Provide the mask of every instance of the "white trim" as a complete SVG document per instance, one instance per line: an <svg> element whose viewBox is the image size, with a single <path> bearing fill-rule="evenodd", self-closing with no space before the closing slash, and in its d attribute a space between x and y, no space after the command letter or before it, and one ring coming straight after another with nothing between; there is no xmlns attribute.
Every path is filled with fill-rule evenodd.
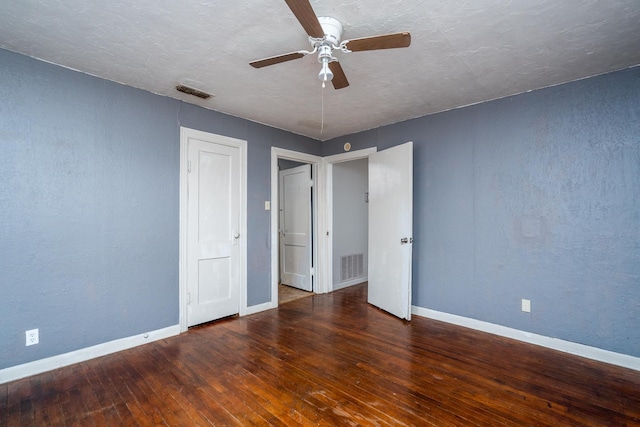
<svg viewBox="0 0 640 427"><path fill-rule="evenodd" d="M179 318L180 332L188 330L187 315L187 282L186 278L187 252L187 203L188 189L187 185L188 179L188 142L190 138L198 139L208 142L235 147L240 150L240 160L241 164L240 183L241 190L239 211L240 219L239 234L244 237L239 238L240 261L239 259L240 276L239 303L238 312L241 317L247 314L247 190L247 141L205 132L180 126L180 187L179 232Z"/></svg>
<svg viewBox="0 0 640 427"><path fill-rule="evenodd" d="M264 303L252 306L247 307L245 315L249 315L268 310L273 308L271 302L272 301L269 301Z"/></svg>
<svg viewBox="0 0 640 427"><path fill-rule="evenodd" d="M188 143L187 128L180 127L180 145L179 198L179 320L180 332L184 332L188 329L186 303L187 284L186 282L187 260L186 256L187 242L187 209L188 181L187 177L188 171Z"/></svg>
<svg viewBox="0 0 640 427"><path fill-rule="evenodd" d="M323 158L324 161L331 164L345 162L364 158L368 158L370 154L377 152L377 147L368 148L349 152L347 152L329 156Z"/></svg>
<svg viewBox="0 0 640 427"><path fill-rule="evenodd" d="M335 283L333 285L333 291L345 288L351 286L363 283L368 281L368 277L364 277L356 278L345 282Z"/></svg>
<svg viewBox="0 0 640 427"><path fill-rule="evenodd" d="M38 374L103 356L132 348L155 341L171 337L180 334L180 325L175 325L169 327L115 340L89 347L67 353L46 358L0 370L0 384L5 383Z"/></svg>
<svg viewBox="0 0 640 427"><path fill-rule="evenodd" d="M314 184L312 189L314 197L313 216L313 259L316 273L312 290L317 293L327 292L322 287L323 276L321 267L324 263L323 257L318 250L320 246L318 233L319 227L323 220L320 216L324 209L322 197L323 192L324 170L322 166L322 158L318 156L275 147L271 147L271 154L271 276L271 297L270 308L278 307L279 250L278 245L278 215L279 211L278 192L278 159L284 159L311 164Z"/></svg>
<svg viewBox="0 0 640 427"><path fill-rule="evenodd" d="M415 306L412 306L412 313L417 315L501 336L521 341L606 363L640 371L640 358L568 341L536 334L478 320Z"/></svg>
<svg viewBox="0 0 640 427"><path fill-rule="evenodd" d="M349 285L334 284L333 281L333 164L366 158L371 154L377 152L377 147L370 148L328 156L323 158L323 165L325 180L325 189L321 196L325 208L323 218L325 227L321 228L323 240L321 249L325 260L323 273L324 281L323 287L327 293Z"/></svg>
<svg viewBox="0 0 640 427"><path fill-rule="evenodd" d="M239 239L240 249L240 282L239 297L240 301L239 312L239 316L243 316L247 314L247 265L248 253L247 244L248 228L247 224L248 208L247 200L248 194L248 156L247 141L241 140L236 140L241 142L240 152L240 159L242 171L240 175L241 185L240 210L240 232L243 237Z"/></svg>

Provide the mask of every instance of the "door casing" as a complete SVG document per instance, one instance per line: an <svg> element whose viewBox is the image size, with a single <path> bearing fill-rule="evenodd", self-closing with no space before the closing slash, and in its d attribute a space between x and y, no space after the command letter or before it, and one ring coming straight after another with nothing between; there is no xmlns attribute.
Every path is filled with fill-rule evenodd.
<svg viewBox="0 0 640 427"><path fill-rule="evenodd" d="M278 241L278 231L279 225L278 210L278 159L285 159L312 164L314 199L313 214L314 218L313 229L314 260L315 272L314 293L324 293L333 291L332 274L332 256L333 238L331 229L332 213L332 165L337 163L364 158L378 151L375 147L324 157L316 156L276 147L272 147L271 154L271 291L272 297L270 307L275 309L278 305L279 252Z"/></svg>
<svg viewBox="0 0 640 427"><path fill-rule="evenodd" d="M313 243L313 286L314 292L319 293L327 292L323 284L324 277L319 267L324 264L324 256L321 252L324 244L321 240L319 230L324 230L324 168L322 157L276 147L272 147L271 152L271 297L270 308L278 308L278 292L279 264L280 260L278 232L279 226L279 198L278 189L279 185L278 168L278 158L311 164L313 185L312 190L313 200L318 202L313 204L313 221L312 225Z"/></svg>
<svg viewBox="0 0 640 427"><path fill-rule="evenodd" d="M247 300L246 296L247 290L247 246L246 242L247 230L247 141L214 134L184 127L180 127L180 200L179 223L179 319L180 333L188 330L187 321L187 229L188 166L188 144L190 137L198 140L237 147L240 151L240 161L241 165L240 180L241 193L240 197L239 230L240 236L238 244L240 257L239 262L240 275L239 280L239 315L245 315L247 311Z"/></svg>

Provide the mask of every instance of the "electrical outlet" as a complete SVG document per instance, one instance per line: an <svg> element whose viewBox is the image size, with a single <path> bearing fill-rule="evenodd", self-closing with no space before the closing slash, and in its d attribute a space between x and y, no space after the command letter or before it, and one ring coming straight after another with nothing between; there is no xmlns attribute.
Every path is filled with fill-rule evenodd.
<svg viewBox="0 0 640 427"><path fill-rule="evenodd" d="M29 346L34 345L39 343L39 330L37 329L34 329L26 331L26 346Z"/></svg>
<svg viewBox="0 0 640 427"><path fill-rule="evenodd" d="M527 299L522 299L521 306L522 311L525 312L531 312L531 301Z"/></svg>

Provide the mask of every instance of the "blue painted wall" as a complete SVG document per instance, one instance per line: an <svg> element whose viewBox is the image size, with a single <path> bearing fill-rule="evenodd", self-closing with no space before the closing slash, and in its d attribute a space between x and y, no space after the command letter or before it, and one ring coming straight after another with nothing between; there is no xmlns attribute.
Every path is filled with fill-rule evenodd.
<svg viewBox="0 0 640 427"><path fill-rule="evenodd" d="M253 306L270 300L270 217L263 204L270 198L270 148L274 146L320 155L338 154L347 140L357 149L376 145L381 149L414 140L414 301L417 305L640 357L640 69L632 69L392 125L321 143L313 140L75 72L0 50L0 369L178 323L178 281L179 127L183 126L248 140L248 303ZM41 344L24 347L24 330L40 327ZM520 298L532 299L532 314L520 312Z"/></svg>
<svg viewBox="0 0 640 427"><path fill-rule="evenodd" d="M380 149L414 140L414 220L413 301L415 305L640 357L640 68L635 68L416 119L325 142L323 156L341 152L343 143L349 141L355 150L375 145ZM521 298L531 299L532 313L521 312Z"/></svg>
<svg viewBox="0 0 640 427"><path fill-rule="evenodd" d="M179 130L181 126L248 140L248 305L270 301L270 277L269 212L264 211L264 201L270 198L270 150L272 145L320 155L320 142L243 120L0 50L0 369L177 324L178 320ZM40 345L25 347L25 329L40 328Z"/></svg>

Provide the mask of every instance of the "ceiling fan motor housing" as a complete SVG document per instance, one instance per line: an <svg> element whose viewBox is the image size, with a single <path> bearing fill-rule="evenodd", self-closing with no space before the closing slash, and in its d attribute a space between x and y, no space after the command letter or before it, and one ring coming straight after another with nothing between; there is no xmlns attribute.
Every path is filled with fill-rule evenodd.
<svg viewBox="0 0 640 427"><path fill-rule="evenodd" d="M321 25L325 35L323 39L316 39L309 37L310 42L313 47L318 47L322 45L328 44L333 47L335 46L339 46L343 29L341 23L337 19L330 17L318 17L318 20Z"/></svg>

